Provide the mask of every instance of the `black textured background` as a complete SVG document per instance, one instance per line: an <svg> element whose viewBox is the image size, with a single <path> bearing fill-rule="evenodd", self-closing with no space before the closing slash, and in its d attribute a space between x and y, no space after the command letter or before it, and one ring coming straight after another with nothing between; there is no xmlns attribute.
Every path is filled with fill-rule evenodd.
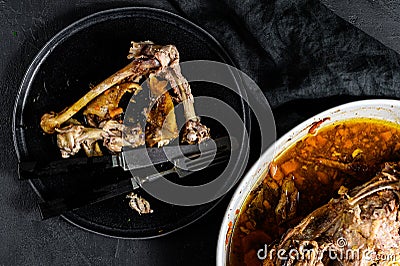
<svg viewBox="0 0 400 266"><path fill-rule="evenodd" d="M0 205L0 264L9 265L169 265L215 265L215 252L218 230L228 199L199 221L180 231L158 239L137 241L112 239L78 229L59 218L40 221L36 206L37 198L27 182L17 182L16 161L12 142L11 123L13 106L19 84L27 67L37 52L55 33L76 20L97 11L124 6L150 6L174 12L203 27L219 40L240 68L254 79L264 91L274 109L279 134L318 110L324 109L337 102L343 102L362 97L398 97L400 80L399 55L361 31L358 27L371 34L377 34L383 43L394 49L400 50L399 34L400 8L396 1L339 0L325 1L329 8L317 1L264 0L202 1L191 0L177 1L107 1L97 0L43 1L6 1L0 1L0 55L0 104L2 111L0 118L0 178L1 182Z"/></svg>

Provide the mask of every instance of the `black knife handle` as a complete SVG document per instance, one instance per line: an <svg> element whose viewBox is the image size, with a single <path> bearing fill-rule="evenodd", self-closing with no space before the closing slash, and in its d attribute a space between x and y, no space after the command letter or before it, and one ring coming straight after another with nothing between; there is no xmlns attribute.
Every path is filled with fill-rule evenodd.
<svg viewBox="0 0 400 266"><path fill-rule="evenodd" d="M112 155L107 156L95 157L86 158L88 157L82 157L63 160L52 161L48 162L44 161L20 161L18 165L19 177L20 180L32 179L55 176L69 173L79 171L83 168L87 170L105 169L112 168L118 166L117 156Z"/></svg>

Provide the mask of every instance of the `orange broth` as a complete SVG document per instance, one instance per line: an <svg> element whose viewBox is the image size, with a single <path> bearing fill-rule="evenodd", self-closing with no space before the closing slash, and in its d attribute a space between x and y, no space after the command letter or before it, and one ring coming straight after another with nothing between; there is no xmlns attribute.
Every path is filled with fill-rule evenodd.
<svg viewBox="0 0 400 266"><path fill-rule="evenodd" d="M273 241L278 239L290 228L298 224L300 220L315 209L328 202L332 197L336 197L338 189L343 186L351 188L368 180L373 177L372 172L367 174L362 172L356 174L345 172L341 169L321 163L323 160L336 162L345 165L353 164L374 166L378 167L382 163L386 161L398 161L400 157L400 126L396 124L379 120L362 118L332 123L319 129L311 134L307 135L286 150L270 164L269 172L263 179L260 185L250 193L241 209L234 226L228 260L230 265L241 265L254 266L262 265L262 261L257 256L257 251ZM288 177L292 179L298 191L296 213L295 217L284 221L278 217L275 211L281 194L286 192L281 189L283 179Z"/></svg>

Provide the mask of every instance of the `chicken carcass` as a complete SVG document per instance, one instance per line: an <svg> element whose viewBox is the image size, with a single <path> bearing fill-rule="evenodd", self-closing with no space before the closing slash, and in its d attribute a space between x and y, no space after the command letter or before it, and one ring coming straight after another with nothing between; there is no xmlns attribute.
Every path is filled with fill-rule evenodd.
<svg viewBox="0 0 400 266"><path fill-rule="evenodd" d="M288 231L279 242L268 247L269 254L263 262L264 266L294 265L301 266L324 265L340 265L344 266L357 265L400 265L400 237L399 233L400 225L399 200L400 180L400 163L385 163L383 169L373 178L368 182L349 191L342 188L340 198L331 200L330 202L314 211L306 217L296 226Z"/></svg>

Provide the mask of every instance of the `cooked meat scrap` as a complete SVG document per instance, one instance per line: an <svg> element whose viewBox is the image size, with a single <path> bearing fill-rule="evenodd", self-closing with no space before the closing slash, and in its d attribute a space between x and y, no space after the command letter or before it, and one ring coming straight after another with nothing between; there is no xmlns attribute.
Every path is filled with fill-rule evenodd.
<svg viewBox="0 0 400 266"><path fill-rule="evenodd" d="M138 215L153 213L153 211L150 206L150 203L146 200L143 198L132 192L131 193L126 196L126 197L130 199L129 202L129 206L134 210L135 210L140 214Z"/></svg>
<svg viewBox="0 0 400 266"><path fill-rule="evenodd" d="M98 126L103 130L104 134L104 140L103 145L113 152L121 152L123 146L136 147L141 146L145 144L144 134L140 125L138 123L136 126L128 127L113 120L108 121L104 122Z"/></svg>
<svg viewBox="0 0 400 266"><path fill-rule="evenodd" d="M67 158L79 152L82 147L88 156L99 156L99 147L96 147L96 141L103 140L104 147L106 147L113 152L120 152L123 146L137 147L144 144L144 135L140 126L129 128L113 120L109 120L100 124L100 128L91 128L80 125L75 125L71 124L61 129L56 129L58 133L57 136L57 144L61 152L62 158Z"/></svg>
<svg viewBox="0 0 400 266"><path fill-rule="evenodd" d="M101 129L93 128L87 128L82 125L75 125L71 124L67 126L60 129L56 129L57 133L57 144L60 150L62 158L67 158L79 152L83 146L85 151L88 156L101 155L101 152L98 154L95 142L103 138Z"/></svg>
<svg viewBox="0 0 400 266"><path fill-rule="evenodd" d="M295 185L293 176L289 175L283 179L280 198L275 211L276 216L278 221L281 223L296 217L298 201L299 194L298 190Z"/></svg>
<svg viewBox="0 0 400 266"><path fill-rule="evenodd" d="M327 204L317 209L305 218L295 227L289 230L277 244L270 246L268 250L284 250L286 255L279 258L276 253L272 253L264 260L263 265L295 265L299 266L326 265L368 265L375 263L374 265L386 265L386 263L400 262L400 237L399 232L400 224L399 217L400 163L386 163L381 172L368 182L351 190L347 195L342 191L340 199L333 199ZM391 261L375 260L371 254L387 256L393 256ZM290 256L287 254L294 254L299 252L299 256Z"/></svg>

